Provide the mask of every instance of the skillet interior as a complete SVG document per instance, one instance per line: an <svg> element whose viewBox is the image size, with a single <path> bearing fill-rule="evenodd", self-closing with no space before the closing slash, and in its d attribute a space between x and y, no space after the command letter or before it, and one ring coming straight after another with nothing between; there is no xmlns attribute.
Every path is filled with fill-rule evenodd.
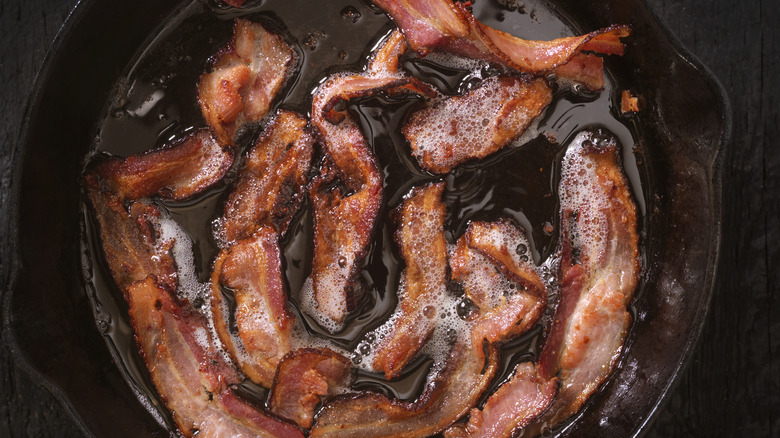
<svg viewBox="0 0 780 438"><path fill-rule="evenodd" d="M93 127L114 84L134 53L172 10L172 5L152 3L127 5L83 1L70 20L42 72L28 114L21 169L12 189L18 196L10 207L18 210L17 245L20 263L14 269L4 313L7 340L19 358L63 399L85 431L98 436L145 436L167 434L140 404L119 373L96 327L82 282L78 182L83 157L92 143ZM583 25L593 29L615 22L632 23L635 32L625 58L614 66L616 73L644 96L648 110L642 113L644 157L652 162L654 179L646 183L648 240L644 244L648 261L646 287L635 303L638 310L623 362L607 386L590 402L582 417L563 432L574 435L632 435L646 424L692 350L706 313L716 264L720 229L720 157L729 127L725 97L714 79L693 62L640 2L570 1L559 2L562 14L574 17Z"/></svg>

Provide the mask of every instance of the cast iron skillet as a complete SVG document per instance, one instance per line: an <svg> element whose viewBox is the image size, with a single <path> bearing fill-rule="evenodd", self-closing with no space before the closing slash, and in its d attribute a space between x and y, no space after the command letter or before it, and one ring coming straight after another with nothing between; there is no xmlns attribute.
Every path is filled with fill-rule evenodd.
<svg viewBox="0 0 780 438"><path fill-rule="evenodd" d="M82 1L60 33L39 76L26 118L15 178L11 187L12 246L2 268L10 274L3 314L4 340L21 365L60 399L86 434L97 436L164 436L168 434L139 402L120 375L98 330L83 285L78 181L84 158L91 144L94 125L113 86L135 52L176 7L172 2L147 1L127 2ZM582 415L561 433L566 436L631 436L644 431L690 356L705 319L715 277L721 229L721 160L730 134L730 110L725 94L713 75L692 58L640 0L563 0L556 2L561 11L591 30L614 23L630 23L635 31L626 55L615 67L615 74L644 96L646 110L640 114L644 131L638 144L653 170L653 179L642 183L647 204L645 288L635 302L635 320L620 364L610 381L588 404Z"/></svg>

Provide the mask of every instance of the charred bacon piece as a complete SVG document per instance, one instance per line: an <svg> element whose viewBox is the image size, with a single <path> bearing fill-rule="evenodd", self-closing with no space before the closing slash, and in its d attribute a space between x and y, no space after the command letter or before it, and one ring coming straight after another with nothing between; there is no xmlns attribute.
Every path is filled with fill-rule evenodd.
<svg viewBox="0 0 780 438"><path fill-rule="evenodd" d="M261 225L272 225L281 236L285 233L290 222L302 203L312 156L314 140L306 119L294 112L281 110L269 125L248 154L241 170L234 190L230 195L227 201L219 235L222 241L226 243L250 237Z"/></svg>
<svg viewBox="0 0 780 438"><path fill-rule="evenodd" d="M226 144L233 144L234 133L244 124L260 121L267 114L276 95L282 88L296 61L296 56L292 48L286 44L280 36L267 30L261 25L242 19L236 19L232 41L219 52L210 72L202 75L198 85L198 99L203 116L214 131L220 141Z"/></svg>
<svg viewBox="0 0 780 438"><path fill-rule="evenodd" d="M294 318L288 309L286 286L283 279L279 241L302 202L312 154L313 140L306 119L294 112L280 111L250 151L240 172L237 183L226 204L224 217L221 221L221 237L229 246L221 251L215 263L212 275L211 305L217 334L231 356L252 381L266 387L271 387L278 363L290 350L290 337Z"/></svg>
<svg viewBox="0 0 780 438"><path fill-rule="evenodd" d="M547 294L546 289L530 258L529 244L522 230L509 221L489 222L472 222L464 235L460 238L450 261L453 279L462 283L466 296L479 310L469 318L475 321L472 330L475 345L484 341L493 342L502 342L518 336L526 331L536 323L542 315L547 303Z"/></svg>
<svg viewBox="0 0 780 438"><path fill-rule="evenodd" d="M557 379L546 380L540 377L534 365L528 362L517 365L511 378L500 387L495 393L490 396L482 409L472 408L469 414L468 424L456 424L444 431L445 438L487 438L510 437L546 411L556 396L558 389Z"/></svg>
<svg viewBox="0 0 780 438"><path fill-rule="evenodd" d="M608 377L618 361L630 322L630 315L627 308L640 276L636 209L627 181L620 168L617 143L613 136L601 131L579 133L569 147L563 161L559 193L561 206L560 297L549 333L539 359L539 373L545 380L560 374L562 386L558 397L548 412L535 424L536 428L555 425L574 414Z"/></svg>
<svg viewBox="0 0 780 438"><path fill-rule="evenodd" d="M301 349L290 353L280 362L273 386L269 398L269 403L271 412L283 418L290 419L303 428L311 427L315 409L321 402L323 398L346 388L351 377L349 360L339 354L327 349Z"/></svg>
<svg viewBox="0 0 780 438"><path fill-rule="evenodd" d="M224 359L211 338L207 323L203 316L176 302L167 290L157 285L152 276L145 280L134 283L127 288L127 294L130 314L139 348L156 387L181 433L186 436L222 437L227 436L304 437L298 428L268 415L250 405L233 394L229 385L240 383L241 377Z"/></svg>
<svg viewBox="0 0 780 438"><path fill-rule="evenodd" d="M232 149L221 146L207 129L196 132L167 147L122 159L114 158L101 164L94 169L94 174L99 177L103 190L110 191L119 201L140 199L156 195L169 199L178 200L188 198L210 186L223 177L233 163L234 153Z"/></svg>
<svg viewBox="0 0 780 438"><path fill-rule="evenodd" d="M464 3L447 0L374 0L373 3L387 12L404 34L411 48L422 54L432 51L440 50L471 58L500 63L519 71L536 74L554 72L560 77L566 78L582 83L592 89L601 89L603 85L603 61L599 58L582 52L623 55L624 47L619 38L630 35L630 26L613 26L595 31L581 36L561 38L551 41L527 41L489 27L477 21ZM574 60L571 66L566 65Z"/></svg>
<svg viewBox="0 0 780 438"><path fill-rule="evenodd" d="M413 189L400 207L399 228L396 233L396 240L406 265L402 275L398 306L392 316L380 330L386 330L384 338L375 348L376 354L373 364L374 369L383 371L387 380L399 376L403 368L417 353L433 332L436 327L441 309L441 302L447 292L447 244L444 234L444 224L446 209L441 197L446 184L442 182Z"/></svg>
<svg viewBox="0 0 780 438"><path fill-rule="evenodd" d="M320 412L310 433L310 437L426 437L440 432L467 412L478 400L496 374L498 366L498 349L492 344L472 345L470 333L461 332L442 367L429 375L425 389L418 399L412 403L395 400L379 394L367 392L351 395L338 396L326 404Z"/></svg>
<svg viewBox="0 0 780 438"><path fill-rule="evenodd" d="M426 93L431 96L433 91L422 83L398 72L398 58L407 48L399 31L391 35L371 61L368 70L361 74L332 76L318 88L314 95L312 109L312 123L319 130L326 158L319 175L313 182L310 192L314 213L314 254L312 272L312 290L318 319L332 331L338 331L347 314L356 308L353 284L366 253L382 201L382 175L375 157L366 143L357 123L346 112L346 101L352 98L380 93Z"/></svg>
<svg viewBox="0 0 780 438"><path fill-rule="evenodd" d="M460 96L447 97L422 110L413 113L402 129L403 134L410 141L412 152L424 169L436 173L447 173L456 166L469 160L483 158L497 151L522 134L552 100L552 90L542 78L498 76L487 79L479 86Z"/></svg>
<svg viewBox="0 0 780 438"><path fill-rule="evenodd" d="M222 251L216 260L212 277L212 308L215 328L224 346L242 370L253 382L270 388L278 363L290 350L290 338L294 318L288 309L286 288L283 281L278 235L272 227L263 227L253 237L239 241L227 249Z"/></svg>

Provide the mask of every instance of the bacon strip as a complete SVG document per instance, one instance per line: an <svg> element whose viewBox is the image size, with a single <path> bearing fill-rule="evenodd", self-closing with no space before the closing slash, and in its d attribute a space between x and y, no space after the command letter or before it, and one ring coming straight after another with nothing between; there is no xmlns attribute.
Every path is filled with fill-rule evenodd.
<svg viewBox="0 0 780 438"><path fill-rule="evenodd" d="M175 302L167 291L156 284L150 276L145 280L129 285L127 292L130 314L140 351L145 360L155 385L181 433L186 436L222 437L228 436L303 437L302 433L295 427L263 413L232 394L229 385L240 383L241 377L225 361L211 338L206 321L199 313L186 309Z"/></svg>
<svg viewBox="0 0 780 438"><path fill-rule="evenodd" d="M486 438L511 437L520 429L527 425L546 410L554 400L558 390L558 379L547 380L540 378L534 365L530 363L522 363L517 365L511 378L500 387L495 393L490 396L482 409L472 408L467 425L453 425L444 432L445 438Z"/></svg>
<svg viewBox="0 0 780 438"><path fill-rule="evenodd" d="M278 363L290 350L290 338L294 318L288 309L286 288L283 281L280 250L278 244L278 234L270 227L263 227L252 237L238 242L226 250L221 251L215 264L212 276L212 298L211 302L215 328L224 346L239 366L254 383L270 388ZM226 298L224 288L231 292L235 305L231 306ZM235 329L229 326L230 319L234 320Z"/></svg>
<svg viewBox="0 0 780 438"><path fill-rule="evenodd" d="M271 387L278 363L290 350L290 337L294 318L288 309L287 292L283 277L278 237L285 233L290 222L302 203L312 153L313 141L306 119L294 112L280 111L249 153L240 174L234 190L227 201L222 222L221 239L231 245L221 251L214 265L211 287L211 303L215 327L220 339L231 356L252 381L265 387Z"/></svg>
<svg viewBox="0 0 780 438"><path fill-rule="evenodd" d="M485 340L489 342L502 342L520 335L534 325L543 314L547 301L546 289L530 259L528 242L522 230L507 220L493 223L472 222L466 232L459 240L450 262L452 269L452 278L463 283L466 297L474 303L479 310L478 314L470 317L476 321L472 330L474 336L473 343L478 344Z"/></svg>
<svg viewBox="0 0 780 438"><path fill-rule="evenodd" d="M176 273L169 255L170 244L158 241L160 233L156 224L161 215L158 209L144 202L133 202L126 206L127 202L154 195L176 200L188 198L207 188L221 178L232 165L234 155L232 149L220 147L207 130L201 130L165 148L121 159L112 158L90 169L84 176L82 182L99 225L100 235L105 257L115 282L122 289L153 274L159 283L173 289L176 285Z"/></svg>
<svg viewBox="0 0 780 438"><path fill-rule="evenodd" d="M200 130L167 147L122 159L113 158L97 167L94 172L105 185L104 189L111 192L120 200L135 200L156 195L169 199L178 200L188 198L210 186L223 177L233 163L234 153L231 148L221 146L207 130Z"/></svg>
<svg viewBox="0 0 780 438"><path fill-rule="evenodd" d="M280 235L284 235L292 218L301 206L304 197L308 171L310 167L314 141L310 126L305 118L291 111L280 110L249 152L241 170L234 190L227 200L219 234L222 241L228 243L249 237L255 233L260 226L269 225L277 229Z"/></svg>
<svg viewBox="0 0 780 438"><path fill-rule="evenodd" d="M490 344L475 346L471 343L470 334L464 332L460 334L448 357L443 369L430 375L424 392L415 402L409 403L391 399L377 393L365 393L337 397L325 405L318 415L310 434L311 437L424 437L438 433L467 412L477 401L495 375L498 367L498 349Z"/></svg>
<svg viewBox="0 0 780 438"><path fill-rule="evenodd" d="M315 409L325 396L332 395L337 391L345 389L351 377L349 360L339 354L327 349L300 349L288 354L280 363L269 398L270 411L277 415L294 421L303 428L311 427Z"/></svg>
<svg viewBox="0 0 780 438"><path fill-rule="evenodd" d="M312 123L319 130L326 158L320 174L313 182L310 193L314 211L315 236L312 275L312 286L317 315L333 332L340 328L347 314L356 308L356 298L353 292L352 283L360 268L368 247L382 200L382 176L376 159L366 143L358 125L346 112L346 100L359 96L386 92L433 93L430 89L414 79L402 76L397 70L398 58L406 49L402 36L396 31L388 39L370 63L368 71L362 74L332 76L318 88L314 95L312 109Z"/></svg>
<svg viewBox="0 0 780 438"><path fill-rule="evenodd" d="M630 322L627 306L636 287L640 273L636 208L632 200L629 186L620 168L617 141L606 133L585 131L579 134L569 147L564 158L559 193L561 201L561 281L560 298L549 334L539 358L539 374L548 380L560 372L562 386L558 397L548 412L534 427L552 426L573 415L607 378L618 361Z"/></svg>
<svg viewBox="0 0 780 438"><path fill-rule="evenodd" d="M489 27L477 21L465 4L448 0L374 0L373 3L387 12L398 27L402 29L410 47L423 55L429 51L440 50L472 58L501 63L518 71L537 74L555 71L559 76L580 82L592 89L603 88L603 68L593 69L594 64L602 65L600 59L595 57L581 58L582 51L622 55L624 47L619 38L630 35L630 26L613 26L595 31L582 36L561 38L551 41L527 41ZM577 58L578 68L557 69L573 59ZM586 64L591 67L582 69Z"/></svg>
<svg viewBox="0 0 780 438"><path fill-rule="evenodd" d="M412 152L424 169L436 173L447 173L456 166L469 160L483 158L494 153L522 134L552 100L551 89L543 79L537 78L500 76L487 79L479 86L460 96L448 97L412 114L402 129L403 134L410 141Z"/></svg>
<svg viewBox="0 0 780 438"><path fill-rule="evenodd" d="M158 193L162 187L190 187L188 196L207 187L200 176L203 172L191 171L214 162L202 160L199 154L184 155L179 152L188 148L184 142L173 149L178 151L165 150L126 159L124 163L110 162L101 165L85 174L84 183L99 226L104 251L116 282L122 290L128 303L136 340L156 388L181 433L186 436L227 436L304 437L299 428L267 415L231 393L230 385L240 383L241 377L226 361L211 336L206 319L191 308L186 300L178 301L173 294L177 287L175 263L170 251L173 242L163 245L158 241L160 212L154 206L128 198L129 194ZM165 178L157 178L154 185L123 177L134 168L131 163L146 162L172 169ZM110 190L111 181L121 181L124 185L118 189L119 195ZM163 194L183 193L163 190Z"/></svg>
<svg viewBox="0 0 780 438"><path fill-rule="evenodd" d="M212 71L201 76L198 86L198 99L203 116L222 143L233 144L234 133L245 123L257 122L266 116L275 97L282 88L296 61L296 56L292 48L286 44L280 36L265 29L262 25L253 23L243 19L236 19L232 41L220 51L212 67Z"/></svg>
<svg viewBox="0 0 780 438"><path fill-rule="evenodd" d="M373 364L374 369L383 371L387 380L399 376L403 368L417 353L433 332L438 322L442 298L446 294L447 270L447 245L444 235L444 224L446 209L441 197L446 184L442 182L413 189L400 208L399 228L396 234L396 239L406 264L399 292L399 303L393 315L379 331L386 331L385 337L375 348L376 354Z"/></svg>

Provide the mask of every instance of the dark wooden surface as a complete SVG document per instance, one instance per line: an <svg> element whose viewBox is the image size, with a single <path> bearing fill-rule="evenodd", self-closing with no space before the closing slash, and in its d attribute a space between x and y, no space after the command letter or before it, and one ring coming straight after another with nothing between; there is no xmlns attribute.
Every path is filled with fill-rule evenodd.
<svg viewBox="0 0 780 438"><path fill-rule="evenodd" d="M648 0L649 5L662 17L687 48L712 69L728 91L734 114L732 145L724 159L724 235L718 280L707 325L689 368L648 432L648 437L683 436L780 436L780 209L780 28L780 3L776 0ZM47 50L76 0L0 0L0 183L0 247L7 247L7 190L10 167L10 152L15 146L26 101ZM0 437L67 437L83 435L57 400L16 366L7 351L0 349Z"/></svg>

